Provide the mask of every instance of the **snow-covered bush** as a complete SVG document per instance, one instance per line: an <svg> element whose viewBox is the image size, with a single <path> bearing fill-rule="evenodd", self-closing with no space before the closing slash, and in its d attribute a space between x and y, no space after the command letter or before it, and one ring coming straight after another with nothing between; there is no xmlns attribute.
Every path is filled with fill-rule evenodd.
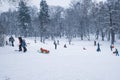
<svg viewBox="0 0 120 80"><path fill-rule="evenodd" d="M4 28L1 24L0 22L0 47L4 46L4 41L5 41L4 37L6 36L4 36L5 30Z"/></svg>
<svg viewBox="0 0 120 80"><path fill-rule="evenodd" d="M0 34L0 47L4 46L5 40L4 35L2 34Z"/></svg>

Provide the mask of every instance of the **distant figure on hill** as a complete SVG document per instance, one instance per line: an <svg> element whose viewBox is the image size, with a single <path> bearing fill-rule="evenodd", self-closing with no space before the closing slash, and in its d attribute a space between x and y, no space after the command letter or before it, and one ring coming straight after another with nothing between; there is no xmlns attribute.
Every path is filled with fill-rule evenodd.
<svg viewBox="0 0 120 80"><path fill-rule="evenodd" d="M118 50L116 48L114 52L112 53L117 55L115 56L119 56Z"/></svg>
<svg viewBox="0 0 120 80"><path fill-rule="evenodd" d="M83 50L87 50L84 46L83 49Z"/></svg>
<svg viewBox="0 0 120 80"><path fill-rule="evenodd" d="M59 45L59 40L57 40L57 45Z"/></svg>
<svg viewBox="0 0 120 80"><path fill-rule="evenodd" d="M14 47L14 41L15 41L12 35L9 39L9 44L10 42L13 47Z"/></svg>
<svg viewBox="0 0 120 80"><path fill-rule="evenodd" d="M97 47L97 52L101 52L100 45L98 42Z"/></svg>
<svg viewBox="0 0 120 80"><path fill-rule="evenodd" d="M64 44L64 48L67 48L66 44Z"/></svg>
<svg viewBox="0 0 120 80"><path fill-rule="evenodd" d="M18 37L19 43L19 51L22 51L22 37Z"/></svg>
<svg viewBox="0 0 120 80"><path fill-rule="evenodd" d="M27 47L25 40L23 38L22 42L23 52L26 52L27 50L26 45Z"/></svg>
<svg viewBox="0 0 120 80"><path fill-rule="evenodd" d="M57 48L57 44L55 40L54 43L53 43L55 47L56 50Z"/></svg>
<svg viewBox="0 0 120 80"><path fill-rule="evenodd" d="M4 42L7 44L5 45L8 45L8 41Z"/></svg>
<svg viewBox="0 0 120 80"><path fill-rule="evenodd" d="M114 45L112 43L110 46L111 52L114 47Z"/></svg>
<svg viewBox="0 0 120 80"><path fill-rule="evenodd" d="M94 46L96 46L96 41L94 39Z"/></svg>

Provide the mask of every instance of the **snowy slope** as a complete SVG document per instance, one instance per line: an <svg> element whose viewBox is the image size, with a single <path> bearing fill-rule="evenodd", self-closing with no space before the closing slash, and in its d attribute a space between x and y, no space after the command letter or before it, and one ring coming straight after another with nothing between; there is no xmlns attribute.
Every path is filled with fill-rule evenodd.
<svg viewBox="0 0 120 80"><path fill-rule="evenodd" d="M31 43L27 45L28 50L26 53L14 51L14 50L18 49L18 44L16 39L16 42L15 47L7 46L0 48L0 80L120 80L120 57L118 56L113 55L109 48L110 44L110 42L100 42L101 48L101 52L96 52L96 49L97 47L93 45L93 41L77 41L77 40L72 42L72 45L68 45L67 40L60 40L60 45L59 45L57 50L54 49L53 41L46 41L46 43L44 44L38 42L35 44L33 40L27 39L27 43ZM50 50L50 54L42 54L37 52L38 49L42 47ZM115 46L119 49L117 50L120 51L118 43L117 42ZM64 43L65 44L67 44L67 48L63 48ZM83 50L83 47L87 48L85 49L87 50Z"/></svg>

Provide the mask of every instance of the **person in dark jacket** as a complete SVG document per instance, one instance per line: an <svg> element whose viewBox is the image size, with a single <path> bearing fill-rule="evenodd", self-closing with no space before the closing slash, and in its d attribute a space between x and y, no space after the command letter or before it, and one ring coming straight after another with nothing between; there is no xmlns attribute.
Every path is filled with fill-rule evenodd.
<svg viewBox="0 0 120 80"><path fill-rule="evenodd" d="M22 42L23 52L26 52L27 50L26 45L27 47L25 40L22 40Z"/></svg>
<svg viewBox="0 0 120 80"><path fill-rule="evenodd" d="M14 48L14 41L15 41L12 35L9 39L9 41L12 45Z"/></svg>
<svg viewBox="0 0 120 80"><path fill-rule="evenodd" d="M18 37L19 43L19 51L22 51L22 37Z"/></svg>
<svg viewBox="0 0 120 80"><path fill-rule="evenodd" d="M64 44L64 48L67 48L67 46L68 45Z"/></svg>
<svg viewBox="0 0 120 80"><path fill-rule="evenodd" d="M54 41L55 49L57 49L57 45L56 41Z"/></svg>
<svg viewBox="0 0 120 80"><path fill-rule="evenodd" d="M96 40L94 40L94 46L96 46Z"/></svg>
<svg viewBox="0 0 120 80"><path fill-rule="evenodd" d="M97 48L97 52L101 52L100 46L99 42L97 45L98 47Z"/></svg>
<svg viewBox="0 0 120 80"><path fill-rule="evenodd" d="M110 46L111 52L114 47L114 45L112 43Z"/></svg>
<svg viewBox="0 0 120 80"><path fill-rule="evenodd" d="M116 48L115 51L113 53L117 55L115 56L119 56L118 50Z"/></svg>

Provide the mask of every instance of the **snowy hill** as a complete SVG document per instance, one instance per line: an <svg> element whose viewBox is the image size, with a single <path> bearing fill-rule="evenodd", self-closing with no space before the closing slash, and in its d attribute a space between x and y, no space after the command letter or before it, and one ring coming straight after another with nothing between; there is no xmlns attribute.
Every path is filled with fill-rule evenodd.
<svg viewBox="0 0 120 80"><path fill-rule="evenodd" d="M73 41L71 45L68 45L67 41L65 40L60 40L60 46L59 44L56 51L54 48L53 41L46 41L46 43L44 44L38 42L35 44L33 40L29 39L26 39L27 43L29 43L27 46L28 51L26 53L14 51L18 49L18 42L16 39L15 46L16 47L6 46L0 49L0 80L120 80L120 57L113 54L112 55L112 51L110 51L110 42L100 42L101 52L96 52L97 46L95 46L93 45L93 41ZM42 47L47 49L51 51L50 52L49 54L44 54L36 52ZM119 46L117 42L114 47L118 48L118 51L120 51L120 44ZM67 48L62 47L64 46L62 45L67 44ZM82 49L85 48L86 48L86 50Z"/></svg>

